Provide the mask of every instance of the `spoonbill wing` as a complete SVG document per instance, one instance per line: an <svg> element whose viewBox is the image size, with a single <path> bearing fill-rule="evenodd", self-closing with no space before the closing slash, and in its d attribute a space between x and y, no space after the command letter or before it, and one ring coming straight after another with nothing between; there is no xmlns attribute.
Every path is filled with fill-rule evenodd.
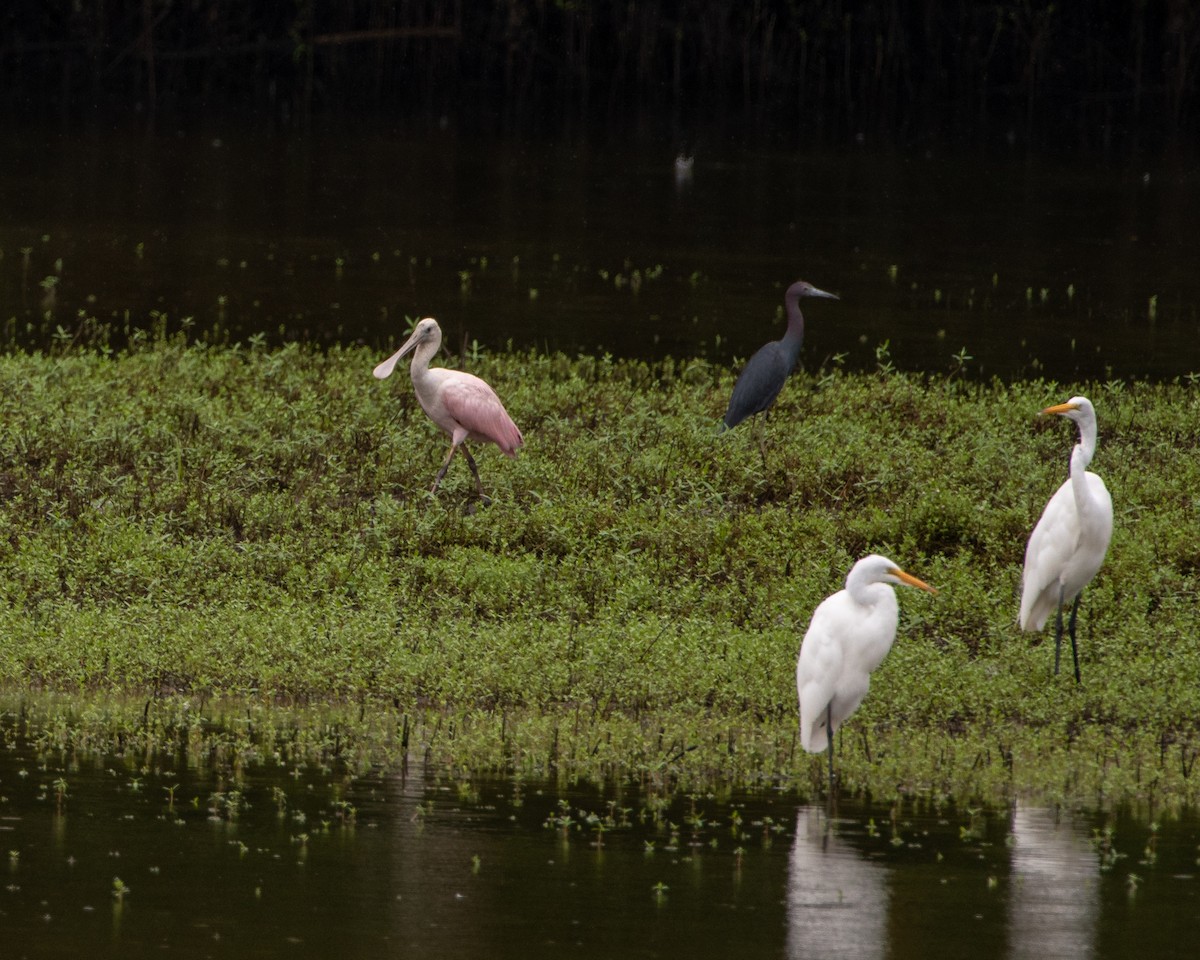
<svg viewBox="0 0 1200 960"><path fill-rule="evenodd" d="M517 448L524 442L519 429L511 419L494 390L484 381L472 375L456 371L454 376L443 386L440 399L445 411L474 436L495 443L508 457L515 457Z"/></svg>

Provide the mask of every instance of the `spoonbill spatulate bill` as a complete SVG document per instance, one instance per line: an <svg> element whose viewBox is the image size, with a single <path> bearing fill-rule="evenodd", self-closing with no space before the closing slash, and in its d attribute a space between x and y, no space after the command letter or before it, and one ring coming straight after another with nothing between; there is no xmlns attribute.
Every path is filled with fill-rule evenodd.
<svg viewBox="0 0 1200 960"><path fill-rule="evenodd" d="M373 375L382 380L390 376L399 361L412 351L410 374L418 402L429 418L451 438L450 449L436 476L430 492L436 492L456 451L461 448L474 478L477 494L486 501L476 464L466 444L466 440L495 443L506 456L513 458L523 442L522 434L508 414L492 387L483 380L469 373L445 368L430 368L429 363L441 345L442 335L439 325L433 318L424 318L418 322L411 335L398 351L374 368Z"/></svg>

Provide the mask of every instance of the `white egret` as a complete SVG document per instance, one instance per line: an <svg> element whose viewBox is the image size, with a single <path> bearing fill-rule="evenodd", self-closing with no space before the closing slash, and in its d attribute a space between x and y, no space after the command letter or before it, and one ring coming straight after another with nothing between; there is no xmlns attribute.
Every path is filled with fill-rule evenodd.
<svg viewBox="0 0 1200 960"><path fill-rule="evenodd" d="M898 567L892 560L876 554L859 559L847 576L844 589L824 599L814 612L799 653L796 675L799 702L801 745L812 754L828 749L831 793L833 788L833 733L856 711L869 690L869 674L879 666L893 645L898 623L899 606L892 585L908 585L936 594L937 590Z"/></svg>
<svg viewBox="0 0 1200 960"><path fill-rule="evenodd" d="M1081 682L1076 639L1076 622L1081 592L1102 566L1113 530L1113 508L1110 495L1102 479L1086 469L1094 456L1097 439L1097 419L1093 404L1085 397L1077 396L1064 403L1048 407L1040 414L1066 416L1078 425L1080 438L1071 455L1069 476L1050 499L1028 542L1025 557L1019 625L1023 631L1040 631L1052 612L1057 611L1055 643L1055 675L1059 672L1063 624L1063 607L1072 602L1069 630L1076 682Z"/></svg>
<svg viewBox="0 0 1200 960"><path fill-rule="evenodd" d="M470 373L442 368L430 368L429 363L441 345L442 333L434 318L424 318L417 324L409 338L397 352L374 368L373 375L378 379L386 379L402 357L415 350L410 369L414 390L422 409L436 425L451 436L451 447L435 478L431 492L436 492L457 449L461 447L474 478L478 495L485 502L478 470L465 441L494 442L508 457L514 457L524 438L490 385Z"/></svg>

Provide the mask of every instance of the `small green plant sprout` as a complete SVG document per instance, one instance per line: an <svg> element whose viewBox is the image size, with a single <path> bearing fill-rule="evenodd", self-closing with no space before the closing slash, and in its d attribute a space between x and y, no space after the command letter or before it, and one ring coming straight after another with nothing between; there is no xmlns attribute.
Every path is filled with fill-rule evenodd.
<svg viewBox="0 0 1200 960"><path fill-rule="evenodd" d="M1157 312L1158 295L1154 294L1149 297L1148 304L1148 319L1152 321L1156 320Z"/></svg>
<svg viewBox="0 0 1200 960"><path fill-rule="evenodd" d="M1126 886L1128 895L1131 899L1136 896L1140 885L1144 879L1140 875L1130 872L1126 878Z"/></svg>
<svg viewBox="0 0 1200 960"><path fill-rule="evenodd" d="M987 889L990 891L996 890L999 884L998 878L994 875L989 875L987 878Z"/></svg>
<svg viewBox="0 0 1200 960"><path fill-rule="evenodd" d="M68 784L65 778L59 777L52 783L59 806L60 806L67 796L68 790Z"/></svg>
<svg viewBox="0 0 1200 960"><path fill-rule="evenodd" d="M644 840L643 851L644 855L649 856L653 855L655 851L655 841L651 840ZM1200 863L1200 858L1198 858L1198 863Z"/></svg>
<svg viewBox="0 0 1200 960"><path fill-rule="evenodd" d="M1110 871L1124 855L1116 850L1114 829L1110 823L1101 830L1094 830L1091 843L1098 855L1100 871Z"/></svg>
<svg viewBox="0 0 1200 960"><path fill-rule="evenodd" d="M879 836L879 831L874 818L870 818L866 825L866 832L868 836L873 838Z"/></svg>
<svg viewBox="0 0 1200 960"><path fill-rule="evenodd" d="M1033 287L1027 287L1025 292L1026 300L1028 304L1032 304L1033 298Z"/></svg>
<svg viewBox="0 0 1200 960"><path fill-rule="evenodd" d="M890 340L885 340L876 346L875 350L875 354L878 372L883 375L890 375L895 373L895 367L890 356Z"/></svg>
<svg viewBox="0 0 1200 960"><path fill-rule="evenodd" d="M482 861L479 855L477 854L472 856L471 863L471 870L472 874L477 875L480 873Z"/></svg>
<svg viewBox="0 0 1200 960"><path fill-rule="evenodd" d="M178 782L168 787L163 787L164 792L167 793L168 809L174 809L175 795L179 786Z"/></svg>
<svg viewBox="0 0 1200 960"><path fill-rule="evenodd" d="M10 849L8 852L8 858L11 865L16 865L20 857L20 850Z"/></svg>
<svg viewBox="0 0 1200 960"><path fill-rule="evenodd" d="M942 290L939 288L935 288L934 293L934 300L935 304L941 304L943 297Z"/></svg>
<svg viewBox="0 0 1200 960"><path fill-rule="evenodd" d="M1040 301L1044 306L1048 301L1049 289L1045 287L1041 287L1039 293L1039 297Z"/></svg>
<svg viewBox="0 0 1200 960"><path fill-rule="evenodd" d="M1075 288L1073 283L1067 285L1066 292L1068 302L1072 302L1075 294Z"/></svg>
<svg viewBox="0 0 1200 960"><path fill-rule="evenodd" d="M669 890L669 886L660 880L651 889L657 903L661 903L665 900L667 891Z"/></svg>
<svg viewBox="0 0 1200 960"><path fill-rule="evenodd" d="M131 778L129 785L130 790L134 792L138 792L142 789L143 778Z"/></svg>
<svg viewBox="0 0 1200 960"><path fill-rule="evenodd" d="M131 892L131 888L123 881L118 877L114 876L112 883L112 890L114 898L119 902L123 902L125 896Z"/></svg>
<svg viewBox="0 0 1200 960"><path fill-rule="evenodd" d="M887 269L887 275L890 282L894 284L897 280L898 272L898 264L890 264Z"/></svg>
<svg viewBox="0 0 1200 960"><path fill-rule="evenodd" d="M333 803L334 812L338 820L344 825L352 824L356 822L357 816L357 811L355 806L348 801L342 800L338 800Z"/></svg>

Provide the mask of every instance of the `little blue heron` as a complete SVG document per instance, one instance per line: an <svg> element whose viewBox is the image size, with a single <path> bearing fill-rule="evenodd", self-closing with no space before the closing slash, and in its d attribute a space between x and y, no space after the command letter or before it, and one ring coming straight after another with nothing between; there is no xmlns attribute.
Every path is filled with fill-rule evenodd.
<svg viewBox="0 0 1200 960"><path fill-rule="evenodd" d="M444 368L430 368L429 363L440 347L442 338L440 327L433 318L425 318L418 323L409 338L397 352L374 368L373 374L378 379L385 379L390 375L401 358L411 351L415 351L410 368L411 377L418 402L431 420L451 437L451 447L435 478L431 492L436 492L456 451L460 445L475 480L477 494L486 502L476 464L464 441L494 442L507 457L514 457L524 438L490 385L472 374Z"/></svg>
<svg viewBox="0 0 1200 960"><path fill-rule="evenodd" d="M1082 591L1102 566L1113 530L1113 509L1111 497L1102 479L1086 469L1094 456L1097 439L1097 419L1093 404L1086 397L1076 396L1066 402L1042 410L1041 415L1063 415L1078 424L1080 438L1071 455L1069 477L1052 496L1028 541L1025 557L1019 625L1023 631L1040 631L1052 612L1057 611L1055 643L1055 674L1059 672L1063 625L1063 608L1074 600L1068 622L1076 683L1081 682L1076 640L1076 620Z"/></svg>
<svg viewBox="0 0 1200 960"><path fill-rule="evenodd" d="M886 557L875 554L860 559L847 575L844 589L826 598L816 609L803 639L797 663L796 678L799 702L801 747L815 754L828 749L830 789L833 793L833 734L855 712L869 691L869 677L890 651L897 631L899 607L892 585L908 585L936 594L936 589L901 569Z"/></svg>
<svg viewBox="0 0 1200 960"><path fill-rule="evenodd" d="M774 402L795 365L803 342L804 319L799 306L800 299L807 297L839 299L836 295L819 289L804 281L797 281L788 288L784 298L788 320L786 332L780 340L767 343L753 354L738 377L723 420L725 429L732 428L750 416L767 410Z"/></svg>

